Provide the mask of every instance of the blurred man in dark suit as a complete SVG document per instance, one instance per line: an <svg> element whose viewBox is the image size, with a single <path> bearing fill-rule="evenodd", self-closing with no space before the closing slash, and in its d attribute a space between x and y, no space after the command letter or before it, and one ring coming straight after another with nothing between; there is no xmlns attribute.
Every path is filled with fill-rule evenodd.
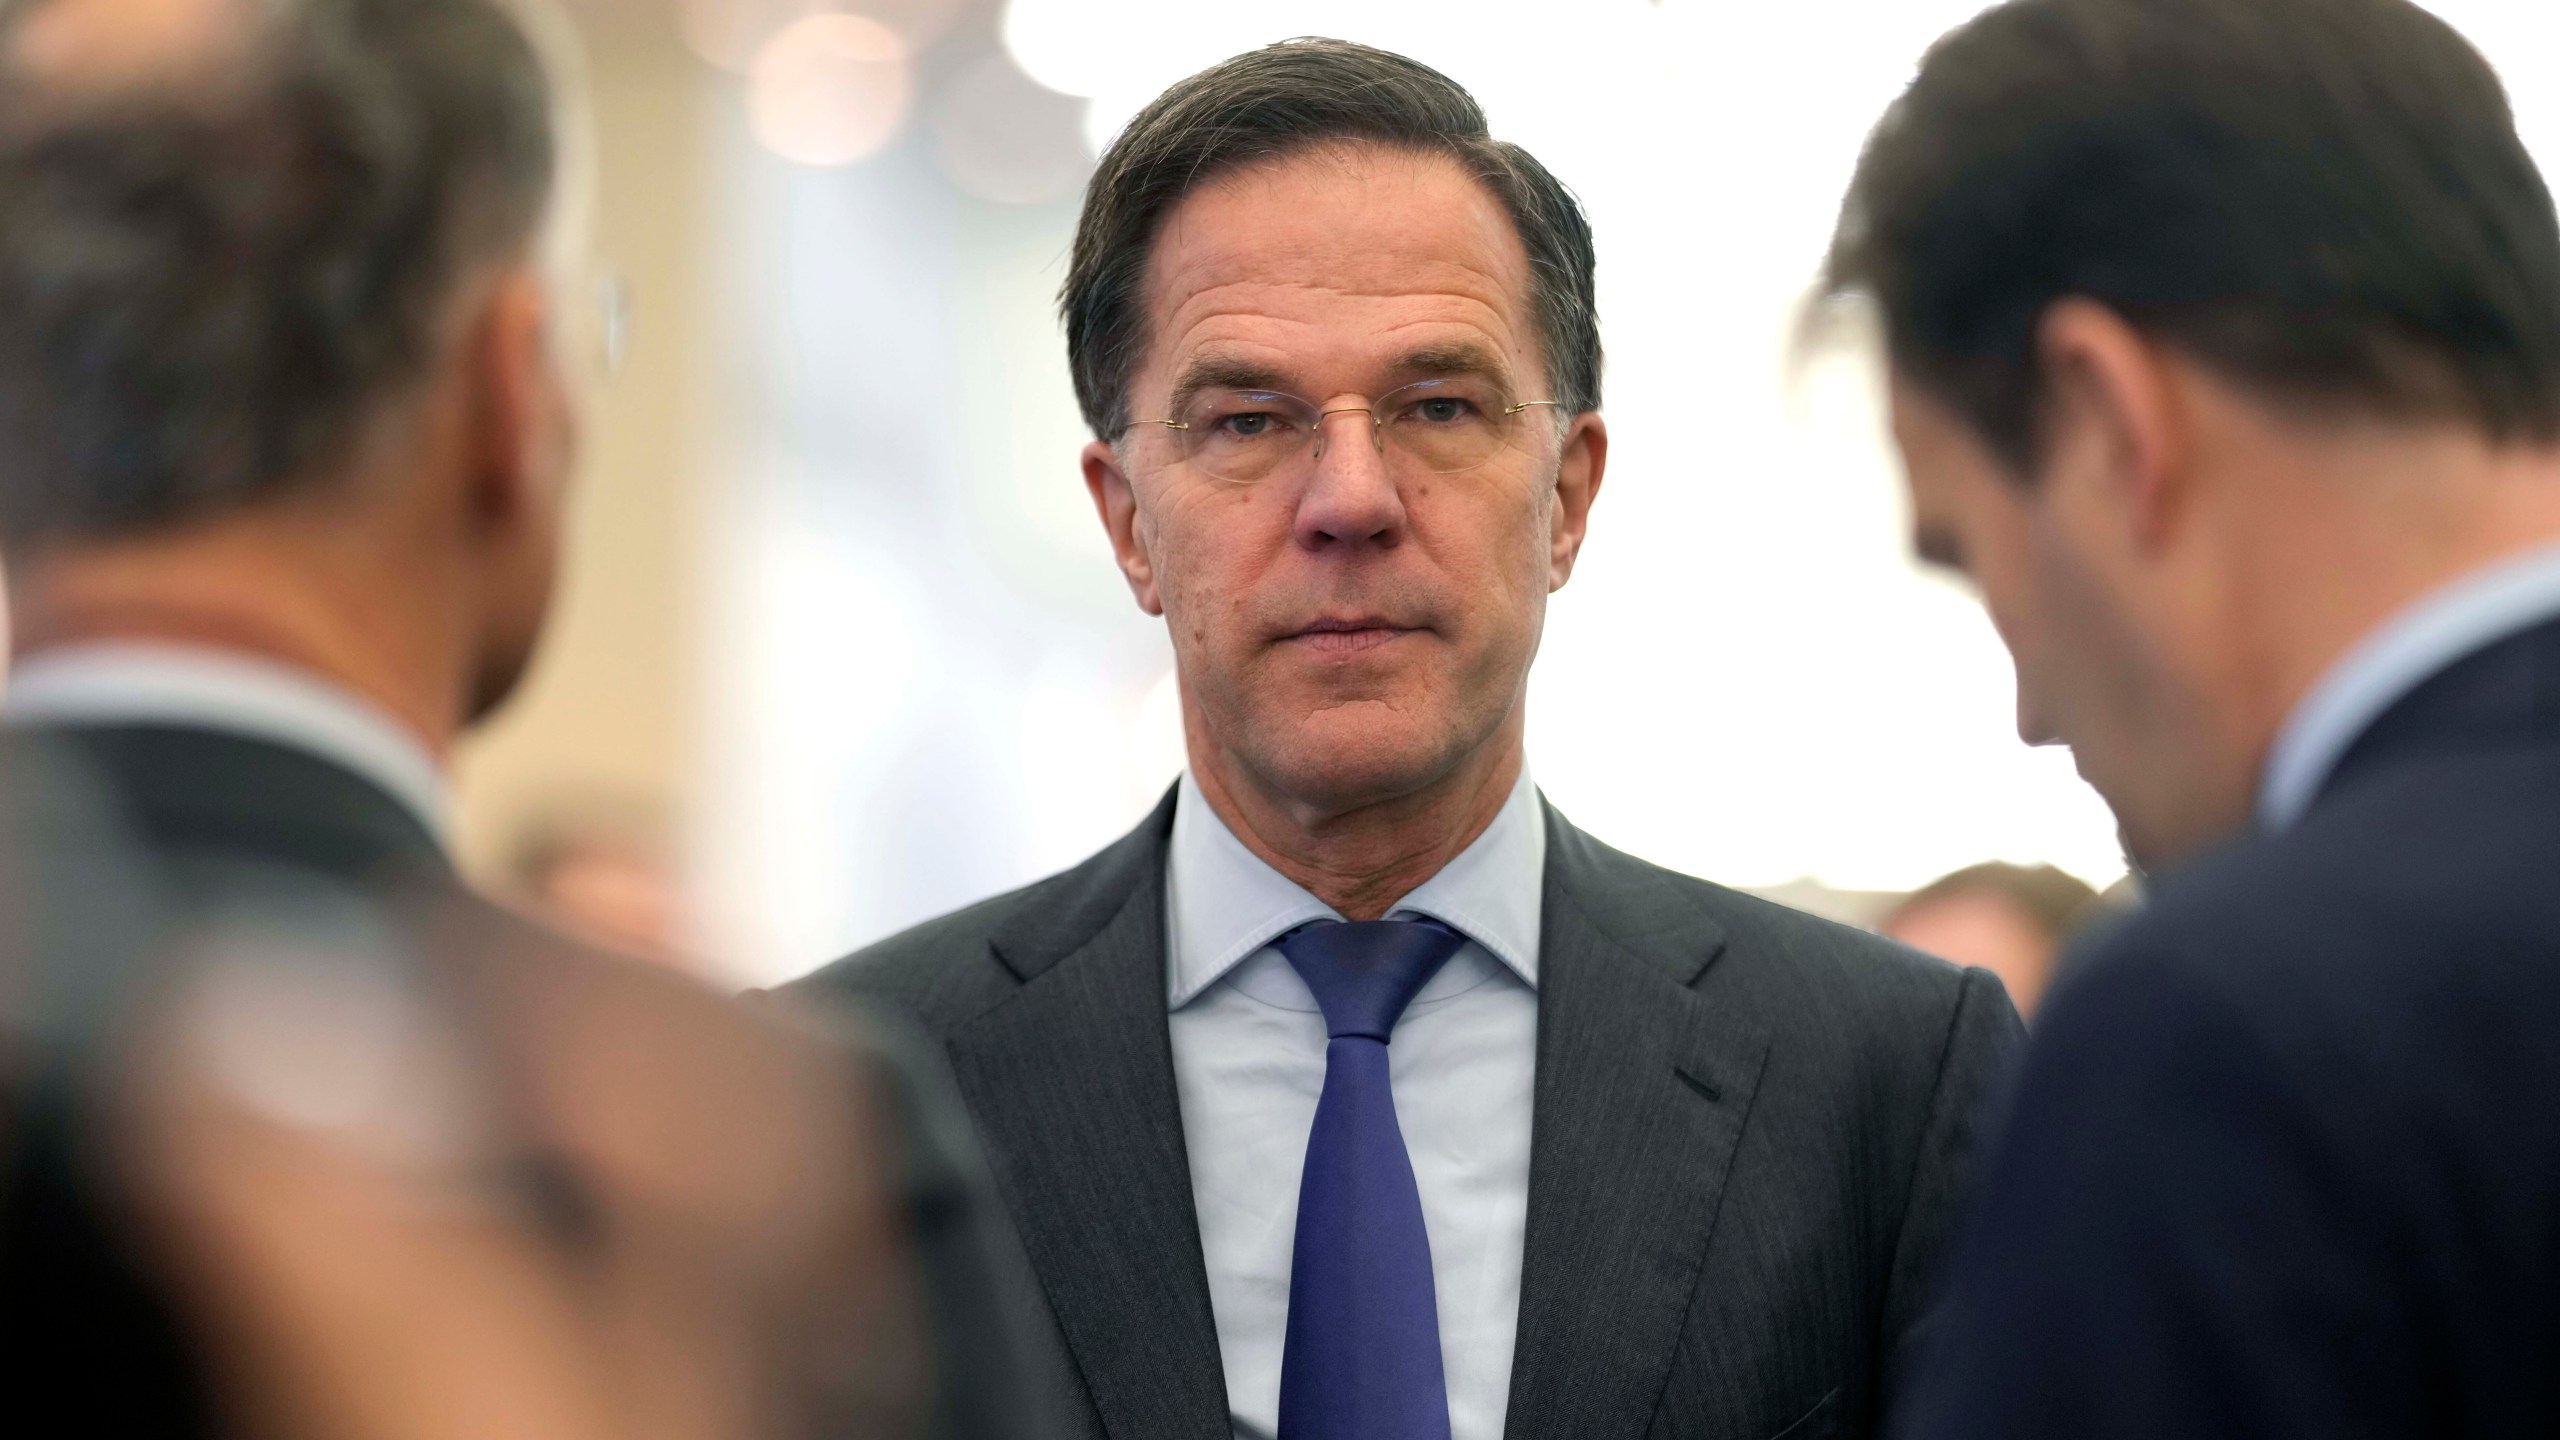
<svg viewBox="0 0 2560 1440"><path fill-rule="evenodd" d="M2010 1122L1901 1426L1911 1437L2514 1436L2549 1433L2560 1348L2560 660L2560 223L2489 65L2443 22L2404 0L2014 0L1943 40L1878 131L1850 192L1830 279L1881 308L1921 553L1972 576L2017 661L2022 734L2070 744L2157 884L2148 909L2102 938L2047 1000Z"/></svg>
<svg viewBox="0 0 2560 1440"><path fill-rule="evenodd" d="M1089 191L1064 298L1072 365L1094 440L1082 468L1135 600L1171 631L1191 769L1133 834L1076 870L889 940L811 983L904 1006L946 1042L1082 1388L1079 1434L1116 1440L1467 1440L1868 1434L1894 1346L1915 1321L1963 1173L1974 1103L2018 1028L1997 981L1619 854L1566 823L1528 777L1524 693L1550 597L1573 573L1607 458L1592 238L1577 201L1533 156L1491 138L1477 103L1446 77L1392 53L1316 39L1245 54L1172 87L1115 141Z"/></svg>
<svg viewBox="0 0 2560 1440"><path fill-rule="evenodd" d="M579 313L574 115L520 10L499 0L23 0L0 8L0 528L16 634L0 762L17 774L85 776L124 848L129 884L80 869L12 897L33 1053L8 1045L11 1144L0 1174L0 1296L10 1405L51 1409L84 1434L783 1434L931 1417L949 1433L1010 1432L999 1296L981 1266L963 1174L915 1087L877 1057L534 931L471 899L445 859L446 765L458 737L515 689L550 607L578 413L574 359L596 335ZM938 1355L897 1350L920 1264ZM59 831L22 806L4 816L20 854L50 855Z"/></svg>

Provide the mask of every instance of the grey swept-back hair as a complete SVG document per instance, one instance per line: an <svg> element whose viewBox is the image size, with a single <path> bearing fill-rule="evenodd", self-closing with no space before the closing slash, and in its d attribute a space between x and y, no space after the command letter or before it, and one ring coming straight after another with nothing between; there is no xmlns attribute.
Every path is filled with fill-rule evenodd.
<svg viewBox="0 0 2560 1440"><path fill-rule="evenodd" d="M253 31L205 77L93 93L0 61L0 548L150 532L270 500L331 475L379 414L426 371L457 286L476 269L527 253L543 229L561 161L550 70L512 6L497 0L266 0L240 7ZM12 51L27 18L59 0L18 0L0 7L0 51Z"/></svg>

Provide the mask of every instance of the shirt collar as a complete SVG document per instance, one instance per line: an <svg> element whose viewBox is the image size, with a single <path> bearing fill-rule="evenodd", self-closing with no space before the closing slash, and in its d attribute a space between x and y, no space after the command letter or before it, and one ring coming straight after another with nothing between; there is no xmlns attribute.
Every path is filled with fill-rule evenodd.
<svg viewBox="0 0 2560 1440"><path fill-rule="evenodd" d="M0 715L8 724L61 726L168 725L212 730L271 743L325 759L374 784L416 817L442 845L448 841L452 806L448 779L426 748L392 717L361 697L310 673L233 652L193 646L117 642L72 646L31 656L10 674Z"/></svg>
<svg viewBox="0 0 2560 1440"><path fill-rule="evenodd" d="M1187 771L1180 784L1167 867L1168 979L1170 1008L1180 1009L1278 937L1313 921L1343 919L1338 912L1252 854L1211 807ZM1535 785L1525 769L1492 823L1468 848L1390 910L1390 918L1426 916L1459 931L1535 988L1546 848L1544 817Z"/></svg>
<svg viewBox="0 0 2560 1440"><path fill-rule="evenodd" d="M2440 589L2393 616L2336 663L2291 713L2274 742L2262 778L2258 808L2261 826L2275 833L2298 824L2353 744L2395 704L2452 663L2491 644L2560 615L2560 546L2550 546L2489 566Z"/></svg>

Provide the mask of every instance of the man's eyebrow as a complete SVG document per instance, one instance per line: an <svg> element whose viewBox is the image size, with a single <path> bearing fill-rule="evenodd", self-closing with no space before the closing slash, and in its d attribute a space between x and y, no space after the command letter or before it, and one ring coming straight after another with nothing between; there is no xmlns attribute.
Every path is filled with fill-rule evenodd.
<svg viewBox="0 0 2560 1440"><path fill-rule="evenodd" d="M1286 392L1290 379L1271 365L1237 356L1213 352L1191 358L1179 373L1164 418L1178 418L1202 392L1216 389ZM1513 372L1500 354L1488 346L1463 341L1420 347L1401 356L1391 368L1400 383L1439 378L1474 377L1511 385Z"/></svg>
<svg viewBox="0 0 2560 1440"><path fill-rule="evenodd" d="M1509 384L1512 380L1512 369L1497 352L1486 346L1469 341L1423 347L1406 353L1395 366L1398 375L1420 379L1470 377L1493 380Z"/></svg>
<svg viewBox="0 0 2560 1440"><path fill-rule="evenodd" d="M1212 353L1195 357L1185 364L1173 388L1166 418L1179 418L1197 396L1204 391L1216 389L1255 391L1279 391L1285 382L1279 372L1266 365L1233 356Z"/></svg>

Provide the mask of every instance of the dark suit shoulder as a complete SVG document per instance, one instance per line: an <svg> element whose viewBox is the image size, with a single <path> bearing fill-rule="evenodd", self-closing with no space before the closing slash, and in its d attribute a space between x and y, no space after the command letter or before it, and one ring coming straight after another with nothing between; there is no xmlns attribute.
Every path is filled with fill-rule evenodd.
<svg viewBox="0 0 2560 1440"><path fill-rule="evenodd" d="M1161 890L1145 883L1150 876L1161 877L1175 803L1170 791L1151 816L1123 838L1072 869L924 923L865 948L788 986L786 993L813 999L858 999L889 1008L939 1035L987 1010L1013 991L1023 976L1034 975L1091 939L1141 893Z"/></svg>
<svg viewBox="0 0 2560 1440"><path fill-rule="evenodd" d="M2302 1194L2352 1193L2363 1210L2427 1232L2463 1216L2464 1234L2495 1237L2510 1215L2560 1195L2560 1155L2515 1139L2560 1127L2560 1067L2548 1039L2560 1025L2560 900L2548 878L2560 847L2560 749L2440 756L2399 765L2325 801L2286 833L2250 837L2168 879L2151 905L2090 948L2052 992L2025 1085L2058 1116L2109 1115L2121 1126L2279 1146L2314 1175ZM2540 1220L2517 1224L2477 1262L2483 1274L2560 1274L2560 1250L2545 1254ZM2443 1294L2482 1293L2487 1283L2433 1277L2427 1287ZM2491 1225L2468 1196L2509 1196Z"/></svg>
<svg viewBox="0 0 2560 1440"><path fill-rule="evenodd" d="M2365 1067L2408 1061L2432 1075L2442 1062L2402 1044L2366 1043L2428 1031L2448 1043L2560 1020L2560 992L2547 979L2560 948L2560 898L2549 885L2551 858L2560 854L2560 750L2453 756L2399 767L2323 804L2290 832L2246 838L2166 881L2151 905L2106 936L2056 991L2055 1003L2073 1002L2073 991L2114 981L2173 985L2180 993L2245 1014L2268 1041Z"/></svg>
<svg viewBox="0 0 2560 1440"><path fill-rule="evenodd" d="M872 944L785 987L785 995L833 1000L856 999L887 1007L938 1032L995 1002L1010 984L994 952L991 939L1027 908L1039 908L1067 877L1057 876L974 904Z"/></svg>
<svg viewBox="0 0 2560 1440"><path fill-rule="evenodd" d="M2547 877L2560 845L2560 748L2505 745L2400 759L2327 797L2292 831L2245 839L2165 879L2150 906L2089 948L2045 1007L1939 1352L1907 1418L1913 1436L2448 1433L2445 1416L2471 1417L2461 1434L2526 1434L2546 1409L2548 1338L2560 1334L2560 1254L2548 1219L2560 1188L2560 1153L2539 1140L2560 1125L2560 1068L2548 1040L2560 1017L2560 906ZM2247 1362L2199 1367L2197 1354Z"/></svg>
<svg viewBox="0 0 2560 1440"><path fill-rule="evenodd" d="M1940 1005L1952 1002L1965 977L1962 968L1877 934L1799 911L1758 897L1700 882L1716 895L1737 945L1792 969L1809 985L1834 989L1889 1008L1913 1004Z"/></svg>
<svg viewBox="0 0 2560 1440"><path fill-rule="evenodd" d="M1724 951L1715 961L1715 984L1742 986L1825 1026L1860 1018L1904 1030L1916 1019L1943 1027L1967 985L1967 971L1882 937L1629 856L1559 821L1551 829L1551 855L1574 880L1566 891L1594 925L1634 949L1646 949L1667 935L1704 929L1722 937ZM1998 990L1997 981L1977 971L1972 983Z"/></svg>

